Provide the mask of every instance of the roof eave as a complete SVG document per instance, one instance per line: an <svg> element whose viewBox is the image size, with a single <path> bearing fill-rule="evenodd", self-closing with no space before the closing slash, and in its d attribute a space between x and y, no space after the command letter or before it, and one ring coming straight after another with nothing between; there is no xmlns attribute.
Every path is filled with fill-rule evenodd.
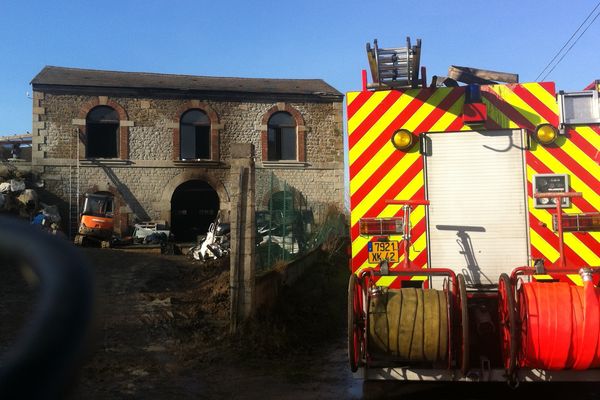
<svg viewBox="0 0 600 400"><path fill-rule="evenodd" d="M170 98L177 97L197 97L209 99L222 100L253 99L272 99L292 101L305 100L316 102L342 102L344 97L342 93L327 93L319 92L318 94L312 93L268 92L239 91L223 90L206 90L173 88L97 86L69 85L41 83L32 82L32 87L34 91L59 94L75 94L98 95L102 94L121 95L128 97L166 97Z"/></svg>

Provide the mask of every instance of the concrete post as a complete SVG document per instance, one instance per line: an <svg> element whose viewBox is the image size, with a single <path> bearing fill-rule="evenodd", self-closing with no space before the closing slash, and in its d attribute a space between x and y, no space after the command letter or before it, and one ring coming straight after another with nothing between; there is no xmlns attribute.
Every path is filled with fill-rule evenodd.
<svg viewBox="0 0 600 400"><path fill-rule="evenodd" d="M255 239L256 235L255 214L255 182L254 145L247 143L233 143L231 147L231 168L230 172L231 192L231 215L230 292L230 333L236 333L243 322L253 314L255 306Z"/></svg>

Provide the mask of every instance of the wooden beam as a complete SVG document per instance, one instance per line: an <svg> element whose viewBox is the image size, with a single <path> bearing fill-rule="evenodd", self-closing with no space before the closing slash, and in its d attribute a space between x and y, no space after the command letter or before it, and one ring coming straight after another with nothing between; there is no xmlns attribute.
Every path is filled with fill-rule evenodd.
<svg viewBox="0 0 600 400"><path fill-rule="evenodd" d="M452 65L449 67L448 74L449 77L465 83L478 83L485 84L496 83L496 81L511 83L519 83L519 78L518 74L486 70ZM468 82L462 79L467 79L471 81Z"/></svg>

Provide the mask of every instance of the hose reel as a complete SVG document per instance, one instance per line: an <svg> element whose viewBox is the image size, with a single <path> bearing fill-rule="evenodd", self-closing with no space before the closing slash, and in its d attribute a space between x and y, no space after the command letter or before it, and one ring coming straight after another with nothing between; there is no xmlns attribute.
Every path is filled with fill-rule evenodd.
<svg viewBox="0 0 600 400"><path fill-rule="evenodd" d="M381 352L399 359L414 362L439 362L448 360L449 326L447 312L448 301L447 292L431 289L404 288L386 290L379 296L372 298L369 307L369 340L368 347L371 352Z"/></svg>
<svg viewBox="0 0 600 400"><path fill-rule="evenodd" d="M437 269L390 271L388 276L440 276L445 277L443 289L404 287L399 289L377 286L377 277L382 275L379 271L367 270L359 274L351 274L348 290L348 353L351 370L355 372L362 366L382 365L391 366L397 363L416 365L430 365L445 368L456 366L466 375L469 363L469 327L466 288L462 274L455 275L451 270L441 268Z"/></svg>
<svg viewBox="0 0 600 400"><path fill-rule="evenodd" d="M591 270L580 270L583 280L583 286L575 286L563 281L543 282L537 281L527 282L515 276L522 274L533 274L536 270L521 268L510 280L505 273L500 277L499 296L499 313L502 331L502 346L504 363L509 375L513 375L518 367L548 370L583 370L600 367L600 288L594 286L591 276ZM578 272L561 268L560 270L545 271L554 275ZM516 282L516 289L512 282Z"/></svg>

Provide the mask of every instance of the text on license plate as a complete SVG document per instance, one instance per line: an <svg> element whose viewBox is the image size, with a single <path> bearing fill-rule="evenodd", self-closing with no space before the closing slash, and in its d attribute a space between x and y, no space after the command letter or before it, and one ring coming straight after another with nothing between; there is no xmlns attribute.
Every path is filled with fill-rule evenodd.
<svg viewBox="0 0 600 400"><path fill-rule="evenodd" d="M399 242L395 241L388 242L368 242L368 263L378 263L384 260L394 263L399 261L400 254L399 249Z"/></svg>

